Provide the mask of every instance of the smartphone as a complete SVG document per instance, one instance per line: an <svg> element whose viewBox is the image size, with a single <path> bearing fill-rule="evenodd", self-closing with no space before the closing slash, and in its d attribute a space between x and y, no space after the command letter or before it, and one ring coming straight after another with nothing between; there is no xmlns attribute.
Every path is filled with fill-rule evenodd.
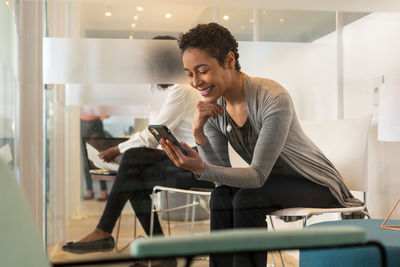
<svg viewBox="0 0 400 267"><path fill-rule="evenodd" d="M183 148L179 142L176 138L168 128L167 126L163 125L150 125L149 124L148 129L159 142L161 138L167 139L174 143L181 151L184 155L187 155L187 153Z"/></svg>

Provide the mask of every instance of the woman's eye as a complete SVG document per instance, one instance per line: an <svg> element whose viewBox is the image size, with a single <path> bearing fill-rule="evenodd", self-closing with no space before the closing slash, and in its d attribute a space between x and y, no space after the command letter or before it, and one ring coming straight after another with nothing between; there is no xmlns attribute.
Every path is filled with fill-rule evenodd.
<svg viewBox="0 0 400 267"><path fill-rule="evenodd" d="M191 73L186 73L187 77L192 77L194 75Z"/></svg>
<svg viewBox="0 0 400 267"><path fill-rule="evenodd" d="M198 72L201 74L205 74L209 71L207 70L203 70Z"/></svg>

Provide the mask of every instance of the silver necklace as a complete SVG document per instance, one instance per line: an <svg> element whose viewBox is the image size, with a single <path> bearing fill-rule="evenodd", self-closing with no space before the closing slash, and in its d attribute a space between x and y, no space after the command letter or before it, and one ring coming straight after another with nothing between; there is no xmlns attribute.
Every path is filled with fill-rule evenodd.
<svg viewBox="0 0 400 267"><path fill-rule="evenodd" d="M227 132L230 132L232 129L232 127L229 121L228 124L226 128Z"/></svg>

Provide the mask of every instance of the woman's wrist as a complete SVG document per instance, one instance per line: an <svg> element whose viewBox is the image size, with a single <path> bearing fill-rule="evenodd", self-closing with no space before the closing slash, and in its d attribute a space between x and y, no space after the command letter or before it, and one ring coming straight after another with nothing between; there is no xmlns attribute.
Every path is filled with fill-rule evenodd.
<svg viewBox="0 0 400 267"><path fill-rule="evenodd" d="M205 164L202 160L201 162L201 165L199 167L195 172L195 174L201 176L203 173L205 169Z"/></svg>
<svg viewBox="0 0 400 267"><path fill-rule="evenodd" d="M207 138L205 134L201 131L202 132L197 132L197 133L195 132L193 133L196 144L201 146L202 145L204 144Z"/></svg>

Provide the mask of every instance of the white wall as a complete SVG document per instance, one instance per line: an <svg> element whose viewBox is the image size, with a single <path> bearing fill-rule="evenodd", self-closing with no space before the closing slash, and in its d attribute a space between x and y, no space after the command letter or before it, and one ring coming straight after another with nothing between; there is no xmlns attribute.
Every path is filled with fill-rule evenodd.
<svg viewBox="0 0 400 267"><path fill-rule="evenodd" d="M359 117L368 114L373 115L369 138L368 167L369 184L368 205L371 215L375 218L384 218L400 196L400 143L377 142L377 117L379 108L377 104L379 95L373 92L379 85L383 75L386 82L400 82L400 13L373 13L353 23L346 26L343 31L344 69L344 114L345 118ZM335 43L335 37L333 33L316 41L325 43L330 42ZM400 218L400 208L392 214L392 218Z"/></svg>
<svg viewBox="0 0 400 267"><path fill-rule="evenodd" d="M377 118L378 106L373 104L374 96L374 88L383 74L386 82L400 82L400 14L380 13L374 13L345 28L344 33L344 71L345 101L345 117L353 117L370 113L374 115L373 124L371 128L369 147L369 206L371 214L375 217L380 218L385 217L400 195L400 143L377 142ZM393 215L393 218L400 218L400 206Z"/></svg>
<svg viewBox="0 0 400 267"><path fill-rule="evenodd" d="M258 42L239 42L239 50L240 56L239 61L242 67L242 71L253 76L263 77L272 79L283 85L290 93L296 108L297 115L302 119L335 119L337 112L336 66L336 54L335 45L329 42L309 43Z"/></svg>

